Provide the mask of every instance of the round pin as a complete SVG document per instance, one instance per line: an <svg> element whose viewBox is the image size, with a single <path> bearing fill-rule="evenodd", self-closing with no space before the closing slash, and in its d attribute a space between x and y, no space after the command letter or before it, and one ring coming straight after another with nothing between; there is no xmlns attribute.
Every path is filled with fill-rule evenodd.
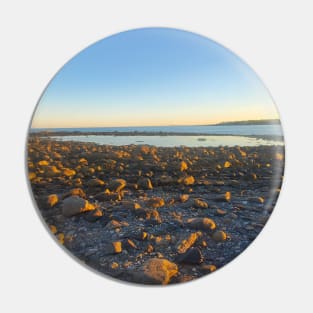
<svg viewBox="0 0 313 313"><path fill-rule="evenodd" d="M278 112L269 92L251 68L232 52L214 41L191 32L167 28L142 28L119 33L99 41L83 50L62 67L44 90L33 115L27 141L27 162L30 187L37 208L50 232L68 252L98 272L122 281L143 284L165 285L190 281L211 273L223 267L244 251L262 230L275 206L283 179L284 163L284 139Z"/></svg>

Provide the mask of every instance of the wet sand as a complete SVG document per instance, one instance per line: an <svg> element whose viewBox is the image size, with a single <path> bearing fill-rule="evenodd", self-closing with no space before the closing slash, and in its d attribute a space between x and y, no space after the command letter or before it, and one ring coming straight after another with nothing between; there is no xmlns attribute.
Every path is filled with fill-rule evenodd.
<svg viewBox="0 0 313 313"><path fill-rule="evenodd" d="M71 253L95 269L116 278L137 283L158 284L166 284L188 281L212 272L226 264L243 251L255 238L262 229L274 208L279 193L282 180L284 163L284 146L195 148L181 147L156 147L144 145L113 146L74 142L57 142L50 139L30 135L28 145L28 171L31 187L40 212L54 235Z"/></svg>

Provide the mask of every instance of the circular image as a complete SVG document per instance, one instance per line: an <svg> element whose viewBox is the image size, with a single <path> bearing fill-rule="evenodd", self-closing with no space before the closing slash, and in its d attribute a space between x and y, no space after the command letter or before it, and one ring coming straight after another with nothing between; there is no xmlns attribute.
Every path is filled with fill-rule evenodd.
<svg viewBox="0 0 313 313"><path fill-rule="evenodd" d="M120 33L102 40L88 47L64 65L48 85L40 99L32 119L27 145L28 176L34 200L43 219L52 233L68 252L96 271L126 282L166 285L190 281L211 273L227 264L247 248L264 227L276 203L282 182L284 166L284 140L278 112L269 93L252 69L228 49L206 38L190 32L165 28L143 28Z"/></svg>

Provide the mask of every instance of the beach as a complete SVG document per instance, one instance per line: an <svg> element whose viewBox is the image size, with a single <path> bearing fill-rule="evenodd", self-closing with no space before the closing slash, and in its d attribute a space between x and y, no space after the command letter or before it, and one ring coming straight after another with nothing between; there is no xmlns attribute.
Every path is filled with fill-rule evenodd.
<svg viewBox="0 0 313 313"><path fill-rule="evenodd" d="M113 145L74 141L62 141L30 133L28 140L27 166L30 184L39 212L58 241L80 260L100 272L125 281L150 284L168 284L189 281L219 269L238 255L255 239L266 223L275 205L282 183L284 163L284 145L232 146L207 147L202 141L203 146L191 147L186 146L166 147L143 144Z"/></svg>

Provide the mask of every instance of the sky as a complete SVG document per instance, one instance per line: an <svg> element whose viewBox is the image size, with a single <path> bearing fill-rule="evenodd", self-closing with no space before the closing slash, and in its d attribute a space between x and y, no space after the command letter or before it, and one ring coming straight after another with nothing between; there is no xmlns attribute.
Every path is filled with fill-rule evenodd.
<svg viewBox="0 0 313 313"><path fill-rule="evenodd" d="M40 99L35 111L32 122L32 128L83 127L152 126L173 125L203 125L227 121L257 119L278 118L278 113L269 93L252 69L228 49L204 37L189 32L165 28L145 28L120 33L104 39L88 47L71 59L55 76L49 84Z"/></svg>

